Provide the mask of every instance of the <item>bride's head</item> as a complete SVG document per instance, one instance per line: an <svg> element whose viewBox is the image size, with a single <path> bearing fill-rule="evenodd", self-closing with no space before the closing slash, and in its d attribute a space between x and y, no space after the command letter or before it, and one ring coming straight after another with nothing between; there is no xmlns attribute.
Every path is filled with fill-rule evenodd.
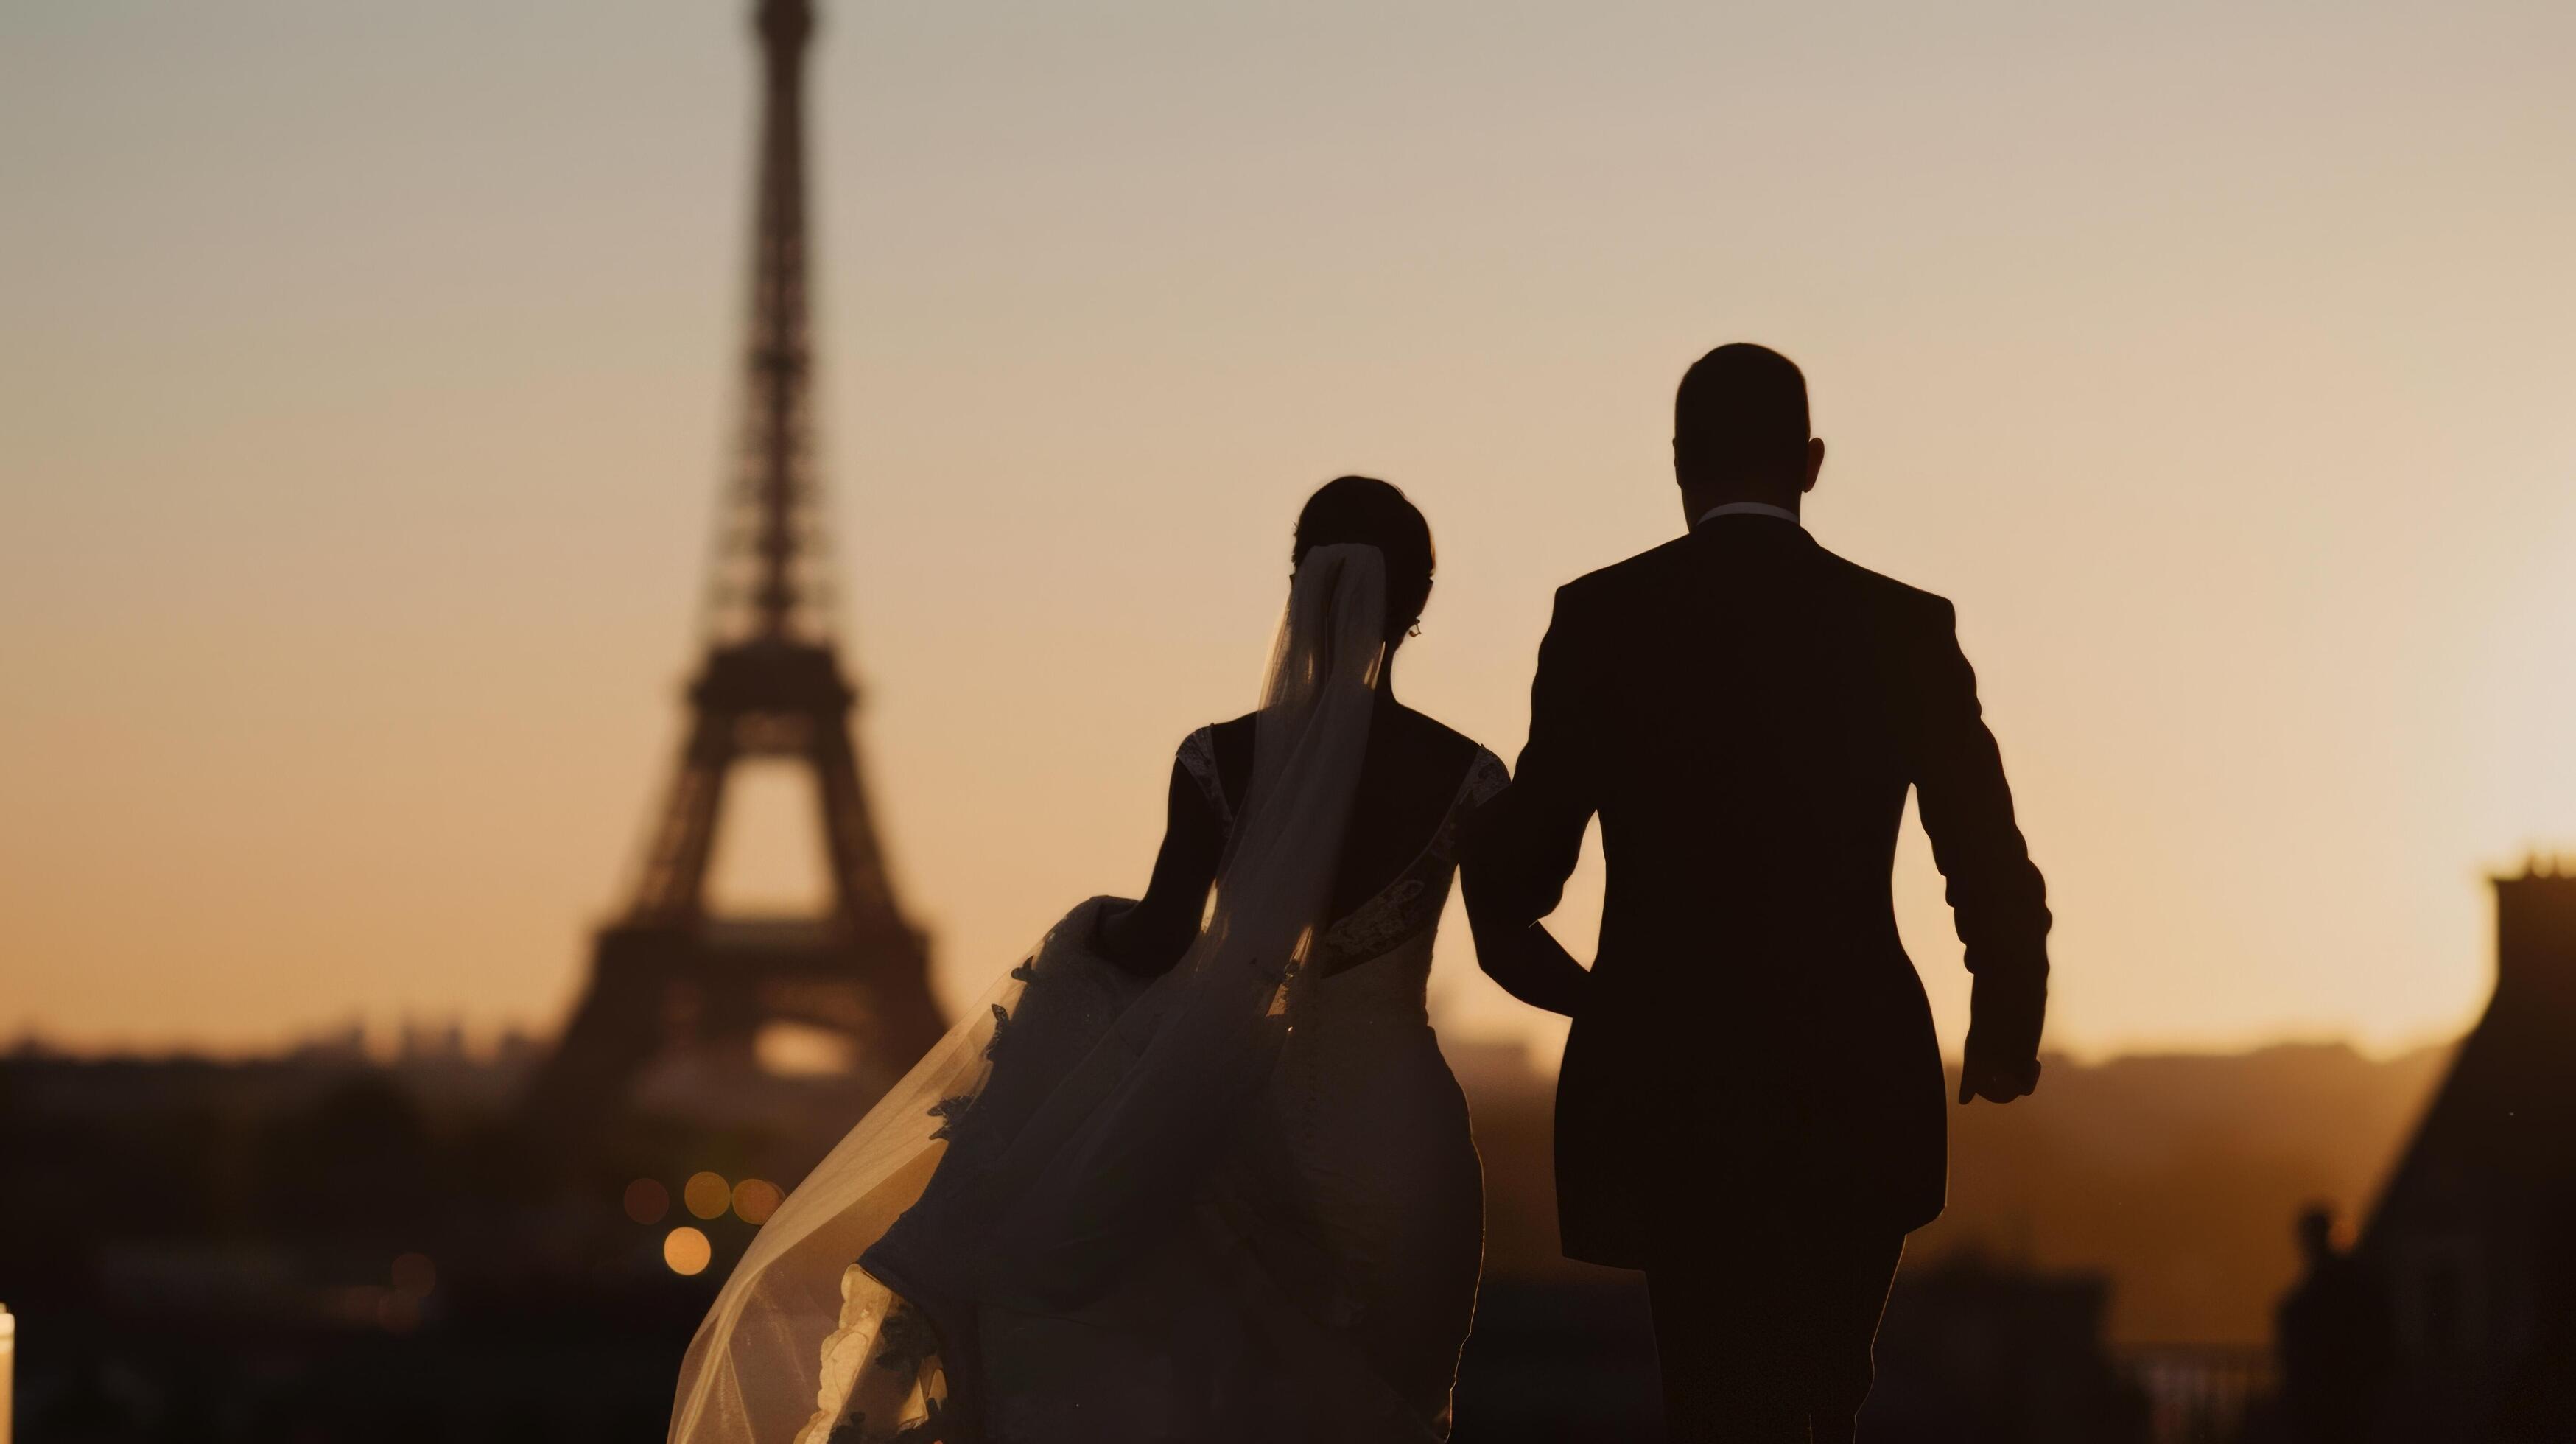
<svg viewBox="0 0 2576 1444"><path fill-rule="evenodd" d="M1373 478L1346 475L1325 484L1308 499L1297 520L1292 557L1292 573L1315 547L1357 543L1378 549L1384 557L1387 592L1386 634L1390 650L1401 642L1419 620L1431 589L1435 562L1430 530L1423 515L1396 486Z"/></svg>

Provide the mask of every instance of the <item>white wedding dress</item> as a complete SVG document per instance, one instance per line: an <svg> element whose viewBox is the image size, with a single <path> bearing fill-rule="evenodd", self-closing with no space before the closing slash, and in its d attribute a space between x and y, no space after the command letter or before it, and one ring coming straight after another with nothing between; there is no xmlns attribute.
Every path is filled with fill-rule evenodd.
<svg viewBox="0 0 2576 1444"><path fill-rule="evenodd" d="M669 1433L672 1444L1325 1444L1442 1440L1481 1263L1481 1180L1465 1105L1424 1015L1425 986L1460 820L1506 784L1502 763L1478 748L1443 821L1413 864L1359 907L1326 917L1383 661L1384 565L1374 548L1317 547L1299 569L1256 726L1252 779L1239 814L1218 784L1210 733L1193 734L1179 759L1226 825L1225 853L1203 928L1177 966L1152 979L1123 970L1095 947L1102 898L1080 905L812 1171L755 1239L687 1351Z"/></svg>

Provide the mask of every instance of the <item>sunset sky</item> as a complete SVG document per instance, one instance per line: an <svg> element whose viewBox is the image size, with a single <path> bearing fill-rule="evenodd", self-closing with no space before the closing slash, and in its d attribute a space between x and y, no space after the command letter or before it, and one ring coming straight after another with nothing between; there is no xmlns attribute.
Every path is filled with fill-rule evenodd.
<svg viewBox="0 0 2576 1444"><path fill-rule="evenodd" d="M1809 522L1825 546L1954 600L2059 918L2053 1045L2083 1054L2336 1036L2387 1049L2456 1031L2483 1002L2490 969L2484 876L2576 832L2576 5L2534 3L1527 3L825 0L812 126L825 456L851 661L870 689L863 736L909 907L934 931L945 995L969 997L1072 901L1142 885L1175 742L1250 703L1283 590L1289 522L1309 487L1348 470L1403 484L1433 520L1441 585L1396 674L1403 696L1512 756L1552 587L1679 531L1666 454L1671 384L1710 344L1765 340L1805 365L1830 459ZM569 1002L670 770L739 352L756 74L742 0L79 2L0 12L0 1032L99 1046L261 1048L351 1016L545 1029ZM755 777L719 865L726 895L756 906L815 885L787 778ZM1903 922L1955 1050L1966 990L1926 849L1910 829L1898 876ZM1478 975L1457 927L1434 977L1435 1016L1459 1035L1554 1037ZM1566 915L1588 953L1597 869Z"/></svg>

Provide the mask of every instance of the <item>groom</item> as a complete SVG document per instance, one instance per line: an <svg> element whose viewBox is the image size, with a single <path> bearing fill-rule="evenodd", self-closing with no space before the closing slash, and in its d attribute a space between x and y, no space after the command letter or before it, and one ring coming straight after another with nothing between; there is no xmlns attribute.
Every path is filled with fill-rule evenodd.
<svg viewBox="0 0 2576 1444"><path fill-rule="evenodd" d="M1915 791L1975 983L1959 1098L2010 1102L2036 1086L2050 917L1947 603L1821 549L1798 514L1823 465L1799 368L1771 349L1740 343L1709 352L1680 382L1673 447L1687 536L1563 586L1540 655L1518 778L1475 838L1464 881L1480 935L1529 929L1556 906L1591 816L1600 815L1609 875L1597 959L1587 975L1555 947L1494 949L1487 965L1515 995L1573 1011L1558 1093L1556 1164L1563 1249L1571 1257L1646 1272L1673 1441L1848 1441L1872 1377L1871 1344L1907 1233L1940 1214L1946 1186L1946 1105L1935 1027L1892 915L1889 870L1909 787Z"/></svg>

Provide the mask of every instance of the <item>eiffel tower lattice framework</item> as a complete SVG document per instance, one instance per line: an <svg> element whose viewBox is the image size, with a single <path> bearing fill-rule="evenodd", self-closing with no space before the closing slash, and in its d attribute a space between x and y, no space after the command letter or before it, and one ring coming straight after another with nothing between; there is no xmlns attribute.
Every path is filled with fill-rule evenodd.
<svg viewBox="0 0 2576 1444"><path fill-rule="evenodd" d="M765 72L744 435L720 522L708 600L708 652L688 694L693 714L676 778L652 832L631 906L599 934L588 988L524 1100L526 1121L543 1136L573 1138L626 1109L639 1077L662 1056L679 1053L752 1063L754 1038L770 1024L793 1023L839 1035L879 1092L937 1040L945 1026L927 986L927 940L905 920L891 888L849 722L858 697L829 634L820 491L809 443L811 411L802 109L802 66L814 23L811 0L762 0L755 15ZM753 757L801 762L817 789L833 899L827 915L813 918L712 918L704 896L717 823L735 765Z"/></svg>

